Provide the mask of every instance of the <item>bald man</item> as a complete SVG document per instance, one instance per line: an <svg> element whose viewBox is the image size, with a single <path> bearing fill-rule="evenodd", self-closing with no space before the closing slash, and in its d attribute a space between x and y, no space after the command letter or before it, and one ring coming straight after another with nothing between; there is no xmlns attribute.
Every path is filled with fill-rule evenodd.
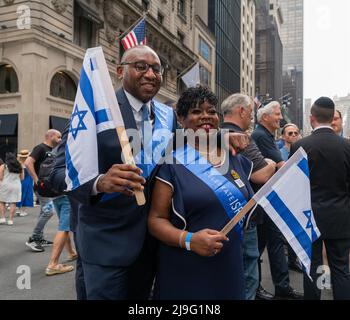
<svg viewBox="0 0 350 320"><path fill-rule="evenodd" d="M83 282L86 289L86 298L96 300L114 300L137 299L145 300L149 298L154 276L155 249L147 233L147 215L150 201L151 187L157 168L150 167L146 164L148 175L142 176L139 168L123 163L120 144L115 129L102 131L97 134L99 170L99 175L67 194L77 202L77 209L73 211L72 217L74 221L73 229L76 233L76 243L79 257L82 263ZM133 136L134 140L141 139L146 128L145 124L156 129L166 129L172 132L176 129L176 119L173 109L158 102L153 99L160 89L164 69L158 56L150 47L145 46L133 47L125 52L117 69L117 75L123 85L116 93L117 98L128 134L131 128L137 130L140 136ZM64 147L67 137L67 130L63 135L63 142L58 149L57 161L51 177L51 182L61 190L65 190L65 156ZM142 190L146 198L146 206L137 206L134 195L134 190ZM77 284L77 291L79 299L79 289Z"/></svg>
<svg viewBox="0 0 350 320"><path fill-rule="evenodd" d="M61 134L58 130L51 129L46 132L44 142L38 145L34 148L29 156L24 163L29 173L33 179L34 183L34 187L36 187L38 182L38 176L41 163L44 161L47 152L49 152L58 145L61 141ZM52 242L45 239L43 235L44 228L46 224L53 214L53 207L52 200L48 198L38 195L40 206L40 211L38 220L32 234L29 238L26 244L32 251L37 252L43 252L45 246L49 246L52 245Z"/></svg>

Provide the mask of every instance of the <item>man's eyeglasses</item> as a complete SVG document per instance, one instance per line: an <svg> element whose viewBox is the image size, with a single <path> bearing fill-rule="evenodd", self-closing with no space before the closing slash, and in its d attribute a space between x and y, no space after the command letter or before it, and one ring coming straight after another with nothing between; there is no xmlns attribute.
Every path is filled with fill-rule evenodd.
<svg viewBox="0 0 350 320"><path fill-rule="evenodd" d="M160 65L157 64L151 65L147 63L143 62L124 62L120 64L123 65L130 65L134 67L135 68L137 72L144 73L148 72L149 68L152 68L154 74L159 75L163 75L164 73L164 67Z"/></svg>
<svg viewBox="0 0 350 320"><path fill-rule="evenodd" d="M293 136L298 136L299 134L299 132L288 132L288 134L286 135L290 136L295 135Z"/></svg>

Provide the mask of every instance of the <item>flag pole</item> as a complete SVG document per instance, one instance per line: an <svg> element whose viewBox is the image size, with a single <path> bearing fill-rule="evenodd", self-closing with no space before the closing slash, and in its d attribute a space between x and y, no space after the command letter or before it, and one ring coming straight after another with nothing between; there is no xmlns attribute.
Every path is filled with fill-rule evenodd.
<svg viewBox="0 0 350 320"><path fill-rule="evenodd" d="M122 34L117 37L116 36L116 40L118 40L118 41L131 31L141 20L146 18L146 17L149 12L150 11L146 11L140 18L125 31Z"/></svg>
<svg viewBox="0 0 350 320"><path fill-rule="evenodd" d="M183 76L188 71L195 66L198 62L199 61L196 61L188 67L181 73L176 77L179 78Z"/></svg>
<svg viewBox="0 0 350 320"><path fill-rule="evenodd" d="M252 198L242 209L221 231L224 235L227 235L235 226L256 204L256 201Z"/></svg>
<svg viewBox="0 0 350 320"><path fill-rule="evenodd" d="M116 132L121 145L122 153L124 157L126 164L130 164L136 166L135 160L133 156L131 148L121 112L110 77L107 65L104 57L103 52L101 47L99 47L99 51L96 56L97 61L99 66L101 70L101 73L104 77L104 81L106 97L107 101L109 104L109 109L111 113L111 117L113 121L116 128ZM145 196L143 191L135 191L134 192L137 204L140 206L144 205L146 202Z"/></svg>

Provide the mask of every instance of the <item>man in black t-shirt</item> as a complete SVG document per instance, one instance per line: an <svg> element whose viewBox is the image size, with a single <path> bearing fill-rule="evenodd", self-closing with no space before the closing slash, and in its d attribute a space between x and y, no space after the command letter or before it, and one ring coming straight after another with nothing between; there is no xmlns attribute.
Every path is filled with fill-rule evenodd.
<svg viewBox="0 0 350 320"><path fill-rule="evenodd" d="M45 141L34 148L31 153L29 157L25 160L25 165L34 182L34 188L36 188L38 181L38 177L40 166L45 158L47 152L52 151L61 141L61 134L58 130L51 129L46 132L45 137ZM33 231L32 235L26 243L27 246L36 252L40 252L44 251L43 245L44 246L52 245L52 242L44 239L43 234L43 230L46 224L53 214L53 206L52 199L44 197L38 195L40 206L40 212L39 216L38 221Z"/></svg>

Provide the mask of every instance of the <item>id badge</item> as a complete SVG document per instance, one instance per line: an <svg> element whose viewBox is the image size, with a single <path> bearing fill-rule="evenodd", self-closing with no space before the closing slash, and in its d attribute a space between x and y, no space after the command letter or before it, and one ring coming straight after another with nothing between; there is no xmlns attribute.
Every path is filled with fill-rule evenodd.
<svg viewBox="0 0 350 320"><path fill-rule="evenodd" d="M241 188L245 187L245 185L242 180L241 180L239 175L235 170L231 170L231 175L233 178L238 187Z"/></svg>

